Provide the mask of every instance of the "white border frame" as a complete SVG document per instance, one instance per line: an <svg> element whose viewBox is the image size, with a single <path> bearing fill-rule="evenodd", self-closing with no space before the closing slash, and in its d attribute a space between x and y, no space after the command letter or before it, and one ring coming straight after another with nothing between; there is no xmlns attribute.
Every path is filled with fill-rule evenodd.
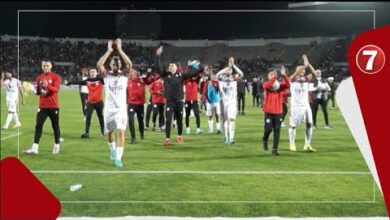
<svg viewBox="0 0 390 220"><path fill-rule="evenodd" d="M50 13L55 12L133 12L159 12L163 13L168 12L202 12L206 13L211 12L263 12L269 13L276 12L300 12L304 13L323 12L330 13L334 12L355 13L372 13L373 17L373 29L376 28L376 10L17 10L17 63L18 79L19 77L19 42L20 32L19 25L21 12L46 12ZM171 171L114 171L57 171L44 170L40 171L33 171L33 173L44 173L48 174L53 173L111 173L134 173L146 173L150 174L161 173L176 173L178 174L183 173L210 174L208 173L219 174L275 174L314 175L322 174L363 175L370 175L370 172L337 171L330 172L324 171L238 171ZM61 201L61 203L376 203L375 180L374 183L374 196L372 201ZM17 157L20 158L20 148L19 135L18 136L18 153ZM18 113L19 111L19 105L18 107ZM19 127L17 132L19 133Z"/></svg>

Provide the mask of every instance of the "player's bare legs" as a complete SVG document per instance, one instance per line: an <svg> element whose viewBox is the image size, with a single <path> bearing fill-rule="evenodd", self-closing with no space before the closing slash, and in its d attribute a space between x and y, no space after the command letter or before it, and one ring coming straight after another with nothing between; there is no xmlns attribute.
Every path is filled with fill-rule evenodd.
<svg viewBox="0 0 390 220"><path fill-rule="evenodd" d="M108 144L110 148L110 158L111 160L115 160L116 158L116 144L115 139L113 133L114 132L109 132L107 136L108 140Z"/></svg>
<svg viewBox="0 0 390 220"><path fill-rule="evenodd" d="M314 152L316 151L312 146L311 148L311 143L313 132L313 124L309 123L306 123L305 140L304 150L312 151Z"/></svg>
<svg viewBox="0 0 390 220"><path fill-rule="evenodd" d="M124 150L125 136L125 131L121 129L118 129L117 132L118 136L117 141L118 143L116 149L116 165L119 167L123 166L122 162L121 161Z"/></svg>
<svg viewBox="0 0 390 220"><path fill-rule="evenodd" d="M290 126L289 129L288 133L289 133L290 150L291 151L296 151L295 141L296 131L296 127L294 127Z"/></svg>
<svg viewBox="0 0 390 220"><path fill-rule="evenodd" d="M234 139L235 131L235 119L233 118L231 118L227 121L229 121L228 128L229 126L229 144L233 144L235 143Z"/></svg>

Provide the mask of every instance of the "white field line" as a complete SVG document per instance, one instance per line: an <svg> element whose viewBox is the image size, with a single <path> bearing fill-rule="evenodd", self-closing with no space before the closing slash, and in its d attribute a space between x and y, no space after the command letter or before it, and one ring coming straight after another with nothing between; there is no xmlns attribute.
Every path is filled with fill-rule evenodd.
<svg viewBox="0 0 390 220"><path fill-rule="evenodd" d="M21 135L23 133L16 133L9 135L1 138L1 141L11 138L17 136Z"/></svg>
<svg viewBox="0 0 390 220"><path fill-rule="evenodd" d="M214 174L228 174L226 175L232 174L236 175L237 174L257 174L262 175L273 174L296 175L371 175L371 173L366 171L207 171L185 170L138 170L116 171L110 171L88 170L37 170L32 172L36 174L207 174L205 175Z"/></svg>
<svg viewBox="0 0 390 220"><path fill-rule="evenodd" d="M280 200L272 201L260 201L262 200L256 201L226 201L222 200L210 201L186 201L182 200L174 201L161 201L157 200L159 201L60 201L61 203L66 204L81 204L85 203L102 204L100 203L106 204L110 204L108 203L115 204L207 204L214 203L218 204L223 203L244 204L273 203L282 203L287 204L285 203L290 203L297 204L295 203L308 204L322 204L329 203L327 204L346 203L376 203L373 201L333 201L329 200L319 201L278 201Z"/></svg>

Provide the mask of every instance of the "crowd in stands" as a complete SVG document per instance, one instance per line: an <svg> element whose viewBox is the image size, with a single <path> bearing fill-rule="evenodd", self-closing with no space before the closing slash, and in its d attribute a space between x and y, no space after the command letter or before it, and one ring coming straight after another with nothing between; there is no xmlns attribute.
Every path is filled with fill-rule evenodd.
<svg viewBox="0 0 390 220"><path fill-rule="evenodd" d="M106 50L106 44L98 44L94 42L87 42L79 41L74 43L65 39L61 40L44 40L40 39L36 40L26 39L19 40L19 63L20 79L25 80L32 81L37 73L41 71L40 63L42 58L49 58L55 63L61 63L61 65L55 65L54 70L60 74L62 78L72 80L73 77L77 77L82 67L95 67L98 59ZM347 61L347 47L350 39L338 40L335 47L330 49L320 56L320 60L314 63L316 68L320 68L323 72L323 77L334 76L336 81L340 81L349 75L348 68L334 64ZM235 59L238 65L243 71L246 77L250 82L254 78L260 75L265 75L272 66L275 61L266 57L249 57L246 59L241 58ZM138 70L143 71L154 62L155 47L144 47L135 43L125 43L123 48L132 60ZM1 40L0 42L0 55L1 71L9 71L15 73L17 72L17 39ZM227 56L220 58L217 62L212 65L215 72L227 65ZM204 47L202 54L207 54L207 47ZM166 60L179 59L173 57ZM297 53L297 58L301 55ZM183 67L187 64L182 63ZM294 64L294 61L289 62Z"/></svg>

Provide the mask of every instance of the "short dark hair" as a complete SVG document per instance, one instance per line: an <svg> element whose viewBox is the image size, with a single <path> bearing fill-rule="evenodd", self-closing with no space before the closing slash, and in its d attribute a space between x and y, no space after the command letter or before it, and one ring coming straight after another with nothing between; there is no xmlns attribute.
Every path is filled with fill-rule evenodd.
<svg viewBox="0 0 390 220"><path fill-rule="evenodd" d="M50 62L52 66L54 66L54 62L52 60L48 59L44 58L46 59L42 59L42 62Z"/></svg>

